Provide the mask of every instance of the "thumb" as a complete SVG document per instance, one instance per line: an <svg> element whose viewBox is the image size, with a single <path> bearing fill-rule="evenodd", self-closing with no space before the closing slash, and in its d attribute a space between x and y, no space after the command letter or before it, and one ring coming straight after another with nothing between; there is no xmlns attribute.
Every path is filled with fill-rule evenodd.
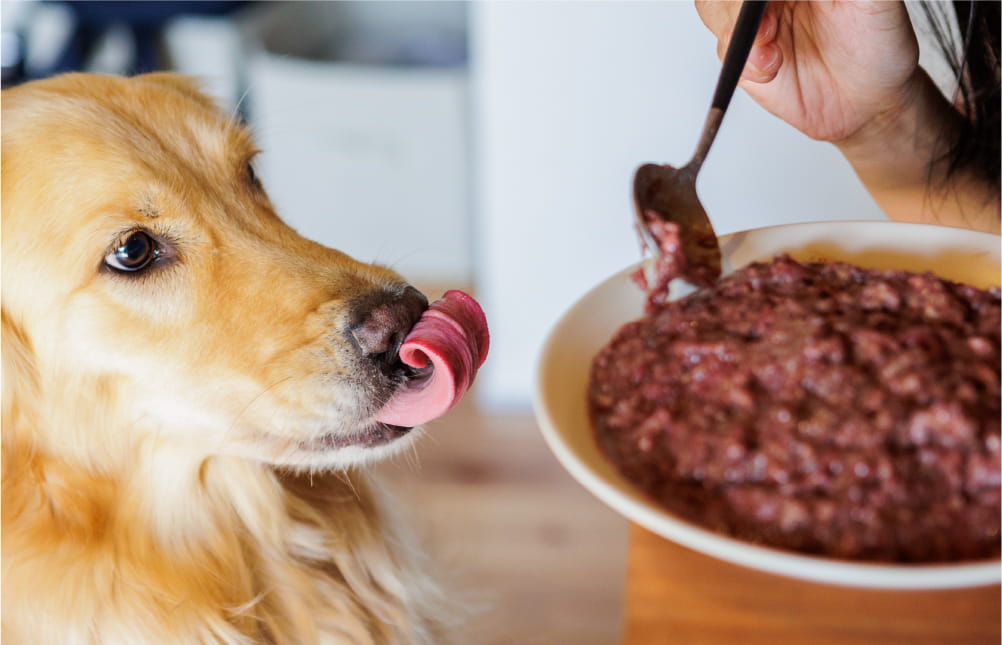
<svg viewBox="0 0 1002 645"><path fill-rule="evenodd" d="M752 49L742 75L742 80L763 83L773 80L781 67L783 55L776 41L779 21L777 13L779 9L777 2L770 2L765 11ZM717 37L717 56L722 61L730 41L741 3L737 2L706 0L696 0L695 5L697 12L705 26Z"/></svg>

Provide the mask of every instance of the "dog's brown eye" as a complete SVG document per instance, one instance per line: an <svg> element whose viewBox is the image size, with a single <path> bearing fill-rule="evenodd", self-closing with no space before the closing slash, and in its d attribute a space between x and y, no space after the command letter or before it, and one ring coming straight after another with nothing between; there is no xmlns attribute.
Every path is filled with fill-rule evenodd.
<svg viewBox="0 0 1002 645"><path fill-rule="evenodd" d="M137 272L147 267L159 256L159 249L154 239L148 234L142 231L135 231L123 236L109 254L105 258L105 263L113 269L126 272Z"/></svg>

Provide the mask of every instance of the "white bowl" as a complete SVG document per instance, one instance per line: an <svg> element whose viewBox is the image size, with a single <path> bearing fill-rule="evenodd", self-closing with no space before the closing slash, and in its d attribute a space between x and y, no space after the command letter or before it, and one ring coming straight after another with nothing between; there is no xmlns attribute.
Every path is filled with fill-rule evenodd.
<svg viewBox="0 0 1002 645"><path fill-rule="evenodd" d="M555 325L544 344L538 366L535 402L536 415L547 443L560 462L580 484L626 518L663 537L704 554L758 570L811 581L849 586L890 589L956 588L998 583L1002 578L1000 560L928 565L871 564L804 555L747 543L705 529L671 514L633 487L600 452L594 440L586 404L586 387L592 358L622 324L641 316L645 295L629 280L635 265L612 276L583 296ZM984 287L1000 284L1000 238L994 235L944 227L876 221L822 222L769 227L721 237L725 272L758 260L768 260L780 253L788 253L800 261L826 259L848 261L864 267L884 269L930 270L944 278Z"/></svg>

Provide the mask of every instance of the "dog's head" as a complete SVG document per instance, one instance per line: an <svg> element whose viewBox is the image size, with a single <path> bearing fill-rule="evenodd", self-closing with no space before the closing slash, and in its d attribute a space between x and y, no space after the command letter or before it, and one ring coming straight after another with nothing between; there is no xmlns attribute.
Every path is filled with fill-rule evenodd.
<svg viewBox="0 0 1002 645"><path fill-rule="evenodd" d="M278 218L253 170L254 146L246 130L225 115L183 78L157 73L130 79L70 74L4 91L2 105L2 239L5 438L94 459L90 451L113 452L116 446L149 443L208 454L237 454L276 464L311 468L343 465L383 454L409 432L375 421L377 411L410 374L396 356L397 346L427 306L427 299L388 268L364 263L301 237ZM352 216L339 213L349 228Z"/></svg>

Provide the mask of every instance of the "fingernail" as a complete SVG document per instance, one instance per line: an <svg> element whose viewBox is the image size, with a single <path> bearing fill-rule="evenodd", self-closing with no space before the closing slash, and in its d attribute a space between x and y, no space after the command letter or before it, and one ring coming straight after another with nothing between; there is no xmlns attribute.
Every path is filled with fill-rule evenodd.
<svg viewBox="0 0 1002 645"><path fill-rule="evenodd" d="M754 46L749 55L748 62L748 66L753 73L760 77L771 77L776 73L781 55L781 50L776 45ZM748 80L756 80L752 78Z"/></svg>

